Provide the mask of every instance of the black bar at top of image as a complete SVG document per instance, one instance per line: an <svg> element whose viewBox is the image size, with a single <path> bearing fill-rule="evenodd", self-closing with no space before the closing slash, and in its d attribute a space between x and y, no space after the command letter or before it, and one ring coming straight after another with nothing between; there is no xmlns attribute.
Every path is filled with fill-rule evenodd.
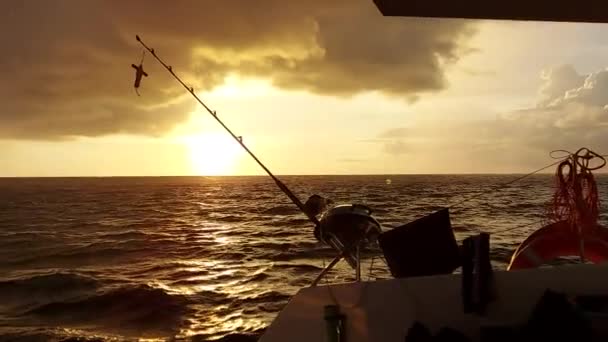
<svg viewBox="0 0 608 342"><path fill-rule="evenodd" d="M574 22L608 23L608 0L580 0L576 1L570 0L373 0L383 16L396 16L419 17L479 19L538 21Z"/></svg>

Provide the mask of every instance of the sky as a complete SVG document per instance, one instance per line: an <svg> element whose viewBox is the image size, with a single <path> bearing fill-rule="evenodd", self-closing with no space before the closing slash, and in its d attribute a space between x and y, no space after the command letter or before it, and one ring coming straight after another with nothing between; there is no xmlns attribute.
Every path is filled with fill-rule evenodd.
<svg viewBox="0 0 608 342"><path fill-rule="evenodd" d="M370 0L314 0L298 1L258 0L253 7L249 0L181 0L170 3L158 0L56 1L10 0L0 3L0 176L146 176L169 175L255 175L265 173L207 112L147 53L142 64L147 73L137 95L133 89L134 71L130 65L141 61L143 50L135 39L136 34L173 68L266 165L277 174L524 173L552 163L548 153L557 149L575 150L583 146L608 155L608 24L559 23L383 17Z"/></svg>

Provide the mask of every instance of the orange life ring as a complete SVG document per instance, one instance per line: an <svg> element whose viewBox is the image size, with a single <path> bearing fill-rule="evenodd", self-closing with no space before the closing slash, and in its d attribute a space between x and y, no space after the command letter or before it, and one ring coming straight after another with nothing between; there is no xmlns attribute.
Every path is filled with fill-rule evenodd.
<svg viewBox="0 0 608 342"><path fill-rule="evenodd" d="M545 263L560 257L573 256L579 256L581 243L584 245L584 256L585 260L595 263L600 263L608 260L608 230L600 226L598 226L580 236L577 232L573 230L567 222L563 221L544 226L532 234L522 242L513 255L507 270L521 269L538 267Z"/></svg>

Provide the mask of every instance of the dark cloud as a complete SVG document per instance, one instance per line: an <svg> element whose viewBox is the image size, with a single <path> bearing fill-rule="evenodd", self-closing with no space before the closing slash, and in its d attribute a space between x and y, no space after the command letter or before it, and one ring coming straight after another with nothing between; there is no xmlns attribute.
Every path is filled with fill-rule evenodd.
<svg viewBox="0 0 608 342"><path fill-rule="evenodd" d="M446 85L444 69L467 51L466 40L474 33L471 22L452 20L423 20L381 17L371 0L300 1L287 3L278 0L166 1L69 1L8 0L0 4L0 90L3 100L0 110L0 138L59 139L75 136L95 136L117 132L155 135L162 134L184 120L195 105L164 72L147 56L145 66L150 74L141 87L142 97L136 97L132 89L133 71L129 65L139 60L141 51L134 39L135 33L140 35L198 89L209 89L220 84L230 74L268 78L277 86L289 89L303 89L320 94L349 95L364 91L378 91L408 98L443 89Z"/></svg>

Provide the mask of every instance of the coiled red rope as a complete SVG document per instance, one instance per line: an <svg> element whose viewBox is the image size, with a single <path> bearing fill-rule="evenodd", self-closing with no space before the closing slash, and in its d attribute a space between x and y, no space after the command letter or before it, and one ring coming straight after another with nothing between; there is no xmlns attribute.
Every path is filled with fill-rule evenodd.
<svg viewBox="0 0 608 342"><path fill-rule="evenodd" d="M552 199L547 208L547 218L550 223L565 221L569 223L572 228L577 230L579 234L584 234L596 228L599 215L600 202L596 182L592 172L601 168L607 164L604 157L586 148L582 148L574 153L562 150L552 152L552 157L559 159L567 158L558 165L556 175L556 189ZM555 157L554 154L559 152L566 153L566 156Z"/></svg>

